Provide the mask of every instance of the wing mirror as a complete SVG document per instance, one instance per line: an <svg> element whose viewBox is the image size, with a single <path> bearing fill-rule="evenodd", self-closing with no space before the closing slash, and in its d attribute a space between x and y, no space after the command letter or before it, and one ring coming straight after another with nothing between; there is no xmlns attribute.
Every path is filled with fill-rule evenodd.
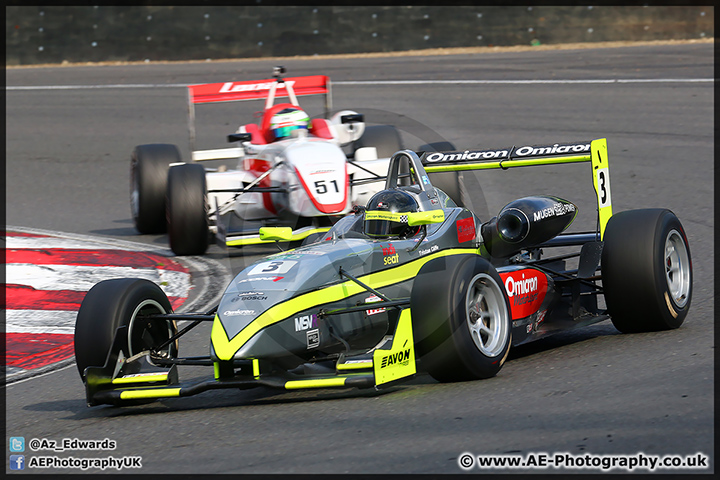
<svg viewBox="0 0 720 480"><path fill-rule="evenodd" d="M227 141L230 142L249 141L253 138L251 133L232 133L234 134L229 134L227 137Z"/></svg>
<svg viewBox="0 0 720 480"><path fill-rule="evenodd" d="M259 230L259 236L260 240L267 241L290 241L292 238L292 228L288 227L261 227Z"/></svg>
<svg viewBox="0 0 720 480"><path fill-rule="evenodd" d="M408 226L418 226L432 224L443 223L445 219L444 210L432 210L428 211L416 212L408 213Z"/></svg>

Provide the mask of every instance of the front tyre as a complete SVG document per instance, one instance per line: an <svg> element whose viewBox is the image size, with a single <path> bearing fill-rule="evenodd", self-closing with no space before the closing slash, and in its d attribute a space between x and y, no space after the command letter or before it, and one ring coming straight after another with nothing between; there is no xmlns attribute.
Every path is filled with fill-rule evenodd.
<svg viewBox="0 0 720 480"><path fill-rule="evenodd" d="M136 229L139 233L146 234L164 233L166 229L165 212L165 199L168 167L172 163L181 162L181 156L177 146L169 144L150 144L136 146L131 155L130 180L130 200L132 217Z"/></svg>
<svg viewBox="0 0 720 480"><path fill-rule="evenodd" d="M168 180L166 206L166 214L170 248L177 255L203 255L207 249L209 242L209 234L206 179L204 166L193 163L179 165L171 167L168 173Z"/></svg>
<svg viewBox="0 0 720 480"><path fill-rule="evenodd" d="M489 378L498 373L507 357L511 344L511 319L509 302L499 275L489 262L477 255L456 255L449 257L436 259L423 266L415 280L411 295L411 304L413 320L413 333L422 368L438 381L459 381Z"/></svg>
<svg viewBox="0 0 720 480"><path fill-rule="evenodd" d="M611 216L606 228L601 262L604 293L609 314L616 328L623 333L654 331L678 328L683 322L689 310L692 294L692 263L686 234L679 220L669 209L641 209L622 212Z"/></svg>
<svg viewBox="0 0 720 480"><path fill-rule="evenodd" d="M144 279L123 278L102 281L92 287L85 296L77 315L74 336L74 347L77 366L80 376L84 379L85 368L92 366L104 367L118 327L126 326L128 351L123 353L128 357L158 347L178 331L174 322L166 320L140 320L143 315L172 313L172 307L165 293L154 283ZM161 354L172 357L177 356L177 343L173 343L163 349Z"/></svg>

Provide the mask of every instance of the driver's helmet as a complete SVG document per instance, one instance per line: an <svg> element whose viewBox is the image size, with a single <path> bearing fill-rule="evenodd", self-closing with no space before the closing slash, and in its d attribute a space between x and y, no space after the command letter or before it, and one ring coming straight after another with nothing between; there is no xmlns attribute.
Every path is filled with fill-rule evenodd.
<svg viewBox="0 0 720 480"><path fill-rule="evenodd" d="M363 230L366 235L372 238L407 237L413 236L419 231L419 227L409 227L407 213L418 212L418 204L414 197L405 191L397 189L388 189L377 193L368 202L365 211Z"/></svg>
<svg viewBox="0 0 720 480"><path fill-rule="evenodd" d="M308 115L301 109L293 107L288 107L274 114L270 121L269 128L272 133L273 139L276 140L290 136L292 131L299 129L303 129L307 130L310 122Z"/></svg>

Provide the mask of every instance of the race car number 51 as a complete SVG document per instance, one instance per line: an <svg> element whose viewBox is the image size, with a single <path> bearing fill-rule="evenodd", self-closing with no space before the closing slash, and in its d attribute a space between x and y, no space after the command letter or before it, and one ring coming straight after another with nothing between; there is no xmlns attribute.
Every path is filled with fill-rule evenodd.
<svg viewBox="0 0 720 480"><path fill-rule="evenodd" d="M271 261L267 262L264 262L257 265L247 274L249 275L272 274L283 274L288 272L297 262L295 261Z"/></svg>

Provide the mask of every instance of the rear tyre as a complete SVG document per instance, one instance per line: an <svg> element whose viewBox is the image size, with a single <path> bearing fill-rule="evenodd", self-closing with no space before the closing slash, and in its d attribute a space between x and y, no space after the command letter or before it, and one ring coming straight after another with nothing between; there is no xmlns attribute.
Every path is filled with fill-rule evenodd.
<svg viewBox="0 0 720 480"><path fill-rule="evenodd" d="M434 187L438 188L447 194L458 206L463 207L467 206L467 195L464 184L463 176L462 172L437 172L428 174L430 181ZM426 152L453 151L457 148L450 142L442 141L421 145L417 151Z"/></svg>
<svg viewBox="0 0 720 480"><path fill-rule="evenodd" d="M622 212L611 216L606 228L601 262L604 293L608 310L613 323L618 330L625 333L656 331L678 328L683 322L690 307L692 292L692 263L686 235L680 221L669 209L641 209Z"/></svg>
<svg viewBox="0 0 720 480"><path fill-rule="evenodd" d="M511 344L511 319L509 303L499 275L489 262L477 255L455 255L430 261L422 267L415 280L411 295L411 304L413 320L413 333L422 368L437 380L443 382L482 379L496 375L506 360Z"/></svg>
<svg viewBox="0 0 720 480"><path fill-rule="evenodd" d="M165 320L155 320L139 321L138 316L156 313L172 313L172 307L165 293L154 283L144 279L123 278L107 280L98 283L89 290L82 303L77 316L74 335L74 346L77 368L82 378L87 367L94 366L100 367L105 365L117 328L121 326L127 326L128 342L128 351L124 352L128 357L159 346L177 332L176 323ZM161 351L171 357L177 357L177 341Z"/></svg>
<svg viewBox="0 0 720 480"><path fill-rule="evenodd" d="M149 144L136 146L131 155L130 180L130 201L133 220L136 229L143 234L151 234L162 233L166 232L165 209L165 197L169 164L181 161L180 153L176 145L164 144Z"/></svg>
<svg viewBox="0 0 720 480"><path fill-rule="evenodd" d="M366 126L363 134L359 139L354 142L353 147L354 150L364 147L375 147L377 151L377 158L388 158L398 151L402 149L402 143L400 135L398 131L394 126L388 125L377 125L375 126Z"/></svg>
<svg viewBox="0 0 720 480"><path fill-rule="evenodd" d="M206 180L204 167L199 164L193 163L174 166L168 171L168 178L166 206L167 225L171 250L177 255L203 255L207 249L209 242L209 226L208 221Z"/></svg>

